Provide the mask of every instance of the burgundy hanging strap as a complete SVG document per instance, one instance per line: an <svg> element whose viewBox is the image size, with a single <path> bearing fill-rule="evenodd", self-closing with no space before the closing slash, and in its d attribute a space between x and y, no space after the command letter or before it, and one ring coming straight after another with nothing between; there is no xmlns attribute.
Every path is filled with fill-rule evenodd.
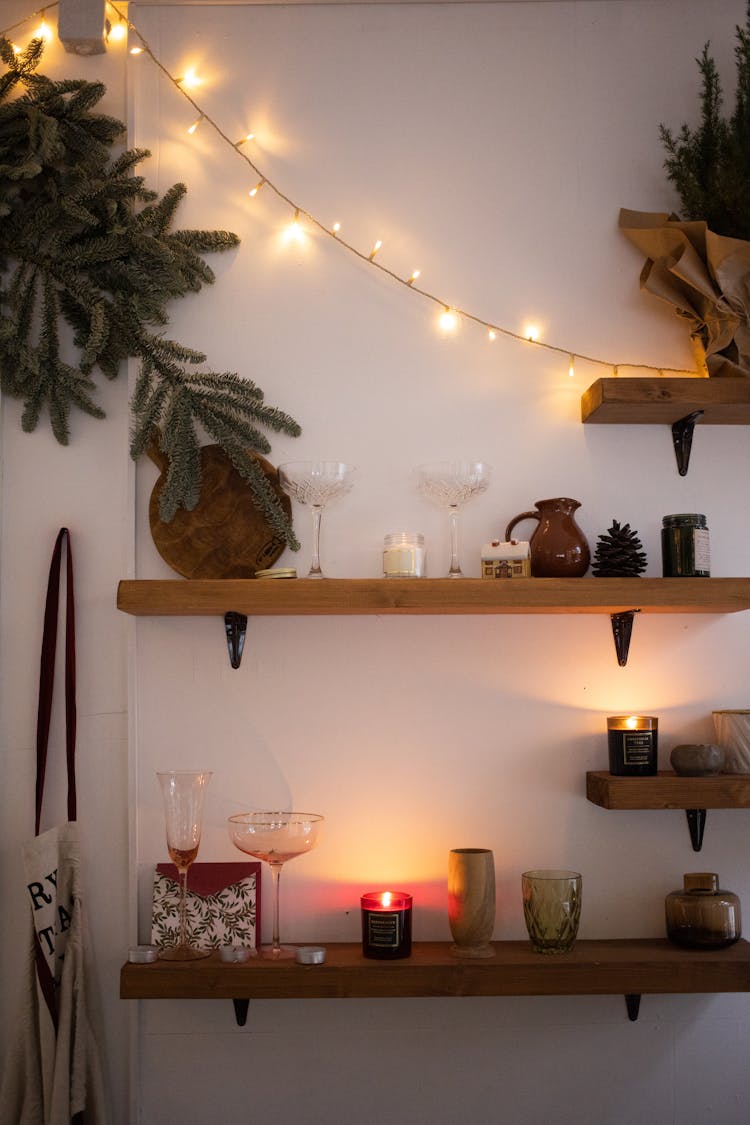
<svg viewBox="0 0 750 1125"><path fill-rule="evenodd" d="M39 834L43 800L54 683L61 567L63 544L67 539L66 566L65 669L65 712L67 778L68 782L67 815L69 821L75 821L77 813L75 767L76 723L75 624L72 553L69 530L62 527L57 537L51 561L45 608L41 657L37 730L36 816L35 835Z"/></svg>

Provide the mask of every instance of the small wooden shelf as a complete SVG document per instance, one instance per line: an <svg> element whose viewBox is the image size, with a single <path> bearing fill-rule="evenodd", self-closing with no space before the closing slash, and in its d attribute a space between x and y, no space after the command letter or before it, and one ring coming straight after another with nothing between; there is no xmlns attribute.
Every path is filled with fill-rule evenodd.
<svg viewBox="0 0 750 1125"><path fill-rule="evenodd" d="M690 777L680 776L671 771L661 771L654 777L637 777L615 776L606 771L591 771L586 774L587 799L605 809L632 810L676 809L681 810L698 808L709 809L750 808L750 775L737 774L706 777Z"/></svg>
<svg viewBox="0 0 750 1125"><path fill-rule="evenodd" d="M674 424L695 411L702 411L701 424L750 425L750 379L741 378L661 377L650 378L610 377L598 379L584 393L581 400L581 414L583 423L612 424Z"/></svg>
<svg viewBox="0 0 750 1125"><path fill-rule="evenodd" d="M229 610L251 616L294 615L461 614L614 614L637 609L645 613L729 613L750 609L750 578L671 579L667 578L594 578L560 579L535 578L506 580L466 579L331 579L317 580L301 579L289 580L123 580L118 585L117 606L121 611L138 616L199 616L222 615Z"/></svg>
<svg viewBox="0 0 750 1125"><path fill-rule="evenodd" d="M391 962L364 959L360 944L328 944L326 964L315 967L255 958L243 964L225 964L213 953L209 959L183 963L124 964L121 971L120 996L124 999L233 999L241 1023L238 1005L252 999L290 999L398 997L625 995L631 1020L636 1018L640 994L739 992L750 991L750 944L743 940L725 949L698 951L685 950L663 939L579 940L570 953L547 957L533 952L528 941L494 942L495 957L481 960L460 960L453 956L447 943L414 943L411 957Z"/></svg>
<svg viewBox="0 0 750 1125"><path fill-rule="evenodd" d="M605 809L628 810L678 809L685 810L693 851L701 851L706 821L706 809L750 808L750 775L725 774L712 777L687 777L678 775L671 771L661 771L655 776L643 777L615 776L606 771L589 771L586 777L587 799Z"/></svg>

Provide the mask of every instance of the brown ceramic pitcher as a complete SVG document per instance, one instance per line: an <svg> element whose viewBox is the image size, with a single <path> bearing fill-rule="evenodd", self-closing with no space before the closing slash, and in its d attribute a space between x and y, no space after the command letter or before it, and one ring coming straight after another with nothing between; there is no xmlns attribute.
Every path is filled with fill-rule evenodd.
<svg viewBox="0 0 750 1125"><path fill-rule="evenodd" d="M578 501L568 498L553 498L535 502L535 510L519 514L510 521L505 531L505 540L510 540L512 530L518 522L528 519L537 519L538 525L530 540L531 575L535 577L580 577L584 575L590 563L590 551L586 538L574 518L575 511L581 506Z"/></svg>

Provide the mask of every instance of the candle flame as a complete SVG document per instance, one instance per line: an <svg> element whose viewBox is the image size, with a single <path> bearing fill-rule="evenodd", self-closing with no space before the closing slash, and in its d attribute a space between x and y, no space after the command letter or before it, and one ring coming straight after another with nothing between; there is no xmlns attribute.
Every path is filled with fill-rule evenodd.
<svg viewBox="0 0 750 1125"><path fill-rule="evenodd" d="M390 906L392 901L392 892L384 892L382 896L382 906L386 907Z"/></svg>

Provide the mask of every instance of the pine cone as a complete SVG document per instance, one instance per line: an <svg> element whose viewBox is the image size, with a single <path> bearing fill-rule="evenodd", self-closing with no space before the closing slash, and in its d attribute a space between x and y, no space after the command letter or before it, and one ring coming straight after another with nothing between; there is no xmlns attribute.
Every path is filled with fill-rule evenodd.
<svg viewBox="0 0 750 1125"><path fill-rule="evenodd" d="M647 558L636 532L632 531L628 523L621 527L618 521L613 520L613 524L606 533L599 536L592 567L592 572L595 577L638 577L646 568Z"/></svg>

